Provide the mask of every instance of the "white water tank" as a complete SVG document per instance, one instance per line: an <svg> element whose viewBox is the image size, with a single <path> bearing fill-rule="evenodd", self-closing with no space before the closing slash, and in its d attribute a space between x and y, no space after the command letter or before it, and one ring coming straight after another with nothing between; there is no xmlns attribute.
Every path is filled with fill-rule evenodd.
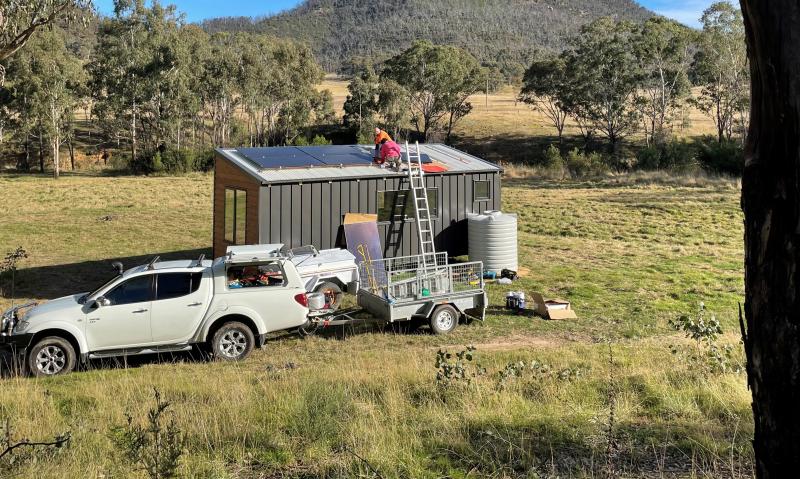
<svg viewBox="0 0 800 479"><path fill-rule="evenodd" d="M487 211L482 214L468 215L468 252L470 261L483 261L484 271L494 272L499 275L502 269L518 270L517 220L516 214L506 214L499 211Z"/></svg>

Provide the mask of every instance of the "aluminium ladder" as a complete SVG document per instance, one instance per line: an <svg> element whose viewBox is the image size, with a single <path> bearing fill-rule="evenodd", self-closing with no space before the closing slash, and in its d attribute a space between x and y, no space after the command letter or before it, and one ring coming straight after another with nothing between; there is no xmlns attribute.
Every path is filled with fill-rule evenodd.
<svg viewBox="0 0 800 479"><path fill-rule="evenodd" d="M419 143L415 142L413 152L406 140L406 151L408 166L409 185L411 190L420 247L421 261L419 266L424 275L437 267L436 254L434 242L433 227L422 165L422 160L419 151ZM413 166L416 161L416 168Z"/></svg>

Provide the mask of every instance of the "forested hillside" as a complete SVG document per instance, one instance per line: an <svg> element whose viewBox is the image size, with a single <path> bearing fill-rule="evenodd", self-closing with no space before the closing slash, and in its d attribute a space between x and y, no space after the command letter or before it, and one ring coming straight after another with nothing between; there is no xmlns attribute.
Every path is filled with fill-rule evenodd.
<svg viewBox="0 0 800 479"><path fill-rule="evenodd" d="M331 71L345 66L351 59L362 57L373 61L382 60L405 49L416 39L426 39L438 44L449 44L466 48L484 64L495 63L506 71L508 64L527 64L527 56L533 48L561 49L569 37L577 32L580 26L600 16L610 16L620 19L643 20L652 14L632 0L598 0L589 2L578 0L400 0L393 2L374 2L370 0L307 0L299 6L281 14L261 19L240 18L220 18L206 21L203 25L207 31L258 31L301 40L308 43L325 69Z"/></svg>

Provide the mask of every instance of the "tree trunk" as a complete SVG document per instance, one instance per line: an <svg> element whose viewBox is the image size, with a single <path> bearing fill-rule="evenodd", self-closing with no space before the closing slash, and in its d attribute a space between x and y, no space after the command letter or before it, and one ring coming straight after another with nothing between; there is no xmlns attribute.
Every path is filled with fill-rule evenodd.
<svg viewBox="0 0 800 479"><path fill-rule="evenodd" d="M20 168L21 170L26 172L30 170L30 138L29 133L25 133L24 149L24 153L22 161Z"/></svg>
<svg viewBox="0 0 800 479"><path fill-rule="evenodd" d="M40 171L43 174L45 170L44 163L44 150L43 135L40 130L39 135L39 151L38 151Z"/></svg>
<svg viewBox="0 0 800 479"><path fill-rule="evenodd" d="M68 145L70 157L71 169L73 172L75 169L75 165L74 146L73 139L71 135L70 134L68 141Z"/></svg>
<svg viewBox="0 0 800 479"><path fill-rule="evenodd" d="M60 173L60 139L58 134L54 134L51 140L52 144L53 166L53 178L58 180Z"/></svg>
<svg viewBox="0 0 800 479"><path fill-rule="evenodd" d="M755 427L753 444L756 458L756 475L761 479L785 477L800 469L800 329L800 179L800 79L800 6L796 0L741 0L747 39L752 81L751 119L745 154L745 167L743 179L742 205L745 216L745 310L747 330L744 336L749 386L752 392Z"/></svg>
<svg viewBox="0 0 800 479"><path fill-rule="evenodd" d="M137 151L136 123L136 103L134 99L133 103L131 125L131 159L129 165L133 165L136 161Z"/></svg>

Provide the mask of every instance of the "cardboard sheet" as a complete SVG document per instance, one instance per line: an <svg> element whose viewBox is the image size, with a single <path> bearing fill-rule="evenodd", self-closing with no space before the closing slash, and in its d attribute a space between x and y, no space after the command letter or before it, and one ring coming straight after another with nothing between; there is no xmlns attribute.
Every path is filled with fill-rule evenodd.
<svg viewBox="0 0 800 479"><path fill-rule="evenodd" d="M556 298L544 298L541 293L535 292L530 295L535 313L546 319L558 320L559 319L577 319L577 315L572 309L569 301Z"/></svg>

